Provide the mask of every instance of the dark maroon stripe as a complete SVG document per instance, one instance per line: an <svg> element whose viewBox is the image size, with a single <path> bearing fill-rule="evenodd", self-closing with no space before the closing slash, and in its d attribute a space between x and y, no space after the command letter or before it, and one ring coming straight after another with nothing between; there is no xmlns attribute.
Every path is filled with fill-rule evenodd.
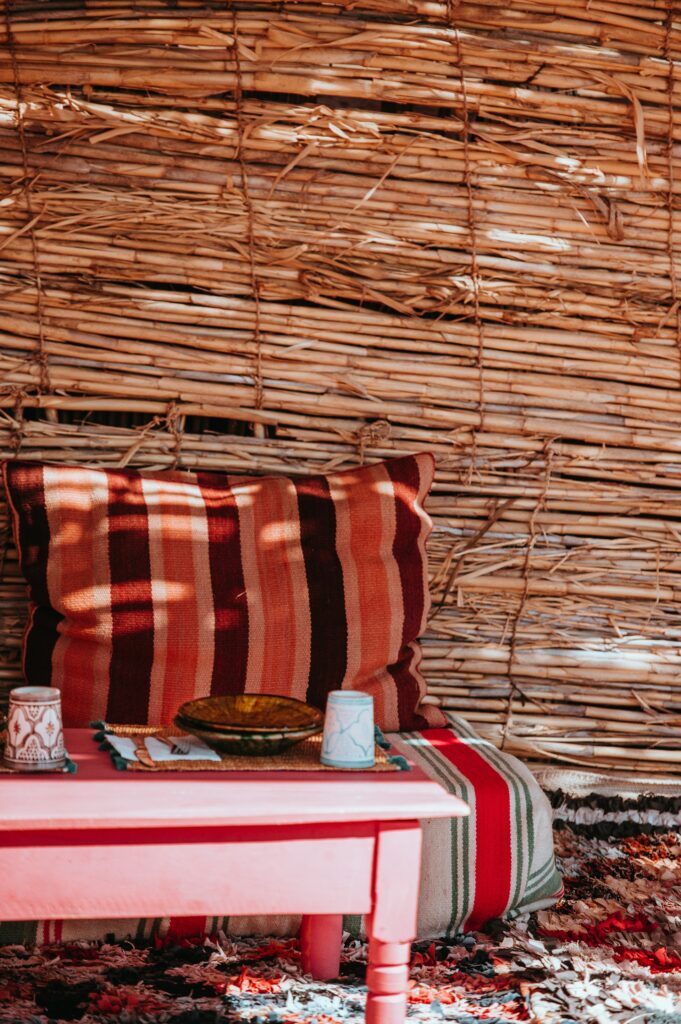
<svg viewBox="0 0 681 1024"><path fill-rule="evenodd" d="M393 554L399 569L403 600L402 663L392 673L396 681L401 729L413 728L414 712L420 698L420 690L418 680L408 668L411 653L403 647L418 637L420 631L425 599L422 555L418 543L421 527L421 521L415 509L420 485L419 465L413 456L386 461L385 465L393 484L395 496L396 529L393 547Z"/></svg>
<svg viewBox="0 0 681 1024"><path fill-rule="evenodd" d="M426 719L416 712L420 702L421 690L418 679L409 668L412 657L412 653L410 647L402 647L399 661L388 667L388 671L393 678L395 683L397 698L399 722L396 726L388 728L385 731L414 731L431 727Z"/></svg>
<svg viewBox="0 0 681 1024"><path fill-rule="evenodd" d="M408 457L388 461L384 464L393 483L395 494L396 530L393 545L393 554L398 564L403 595L404 618L402 636L402 644L408 643L418 635L423 614L425 597L424 590L423 561L418 541L421 530L421 521L415 509L420 483L418 464L414 458Z"/></svg>
<svg viewBox="0 0 681 1024"><path fill-rule="evenodd" d="M329 690L340 687L346 670L348 637L342 568L336 549L336 523L335 508L326 479L322 477L311 477L295 481L299 510L301 541L307 577L311 625L311 657L307 699L311 703L323 710Z"/></svg>
<svg viewBox="0 0 681 1024"><path fill-rule="evenodd" d="M23 659L25 678L34 685L50 684L52 672L52 655L59 636L58 627L64 616L52 607L48 590L47 573L50 539L50 532L44 493L42 464L11 461L4 465L5 482L16 517L13 521L15 542L18 549L21 569L28 583L30 599L36 607L25 633Z"/></svg>
<svg viewBox="0 0 681 1024"><path fill-rule="evenodd" d="M211 694L243 693L245 688L248 658L248 608L242 564L238 510L233 492L229 488L229 479L225 474L197 473L197 481L205 504L208 529L210 567L215 621L213 673L211 683ZM204 641L211 642L207 636Z"/></svg>
<svg viewBox="0 0 681 1024"><path fill-rule="evenodd" d="M108 485L109 558L110 564L112 625L112 650L107 715L109 721L139 724L147 722L154 647L153 615L148 527L148 517L140 475L132 471L109 471L107 475Z"/></svg>
<svg viewBox="0 0 681 1024"><path fill-rule="evenodd" d="M24 637L23 669L27 681L33 685L51 685L52 671L52 658L55 646L59 638L59 625L64 620L64 616L50 607L36 605L34 614L27 627Z"/></svg>
<svg viewBox="0 0 681 1024"><path fill-rule="evenodd" d="M4 465L5 480L12 507L16 514L13 523L16 544L19 552L21 569L30 587L30 597L36 604L48 606L50 602L47 584L47 564L50 536L43 482L43 466L37 463L9 462Z"/></svg>

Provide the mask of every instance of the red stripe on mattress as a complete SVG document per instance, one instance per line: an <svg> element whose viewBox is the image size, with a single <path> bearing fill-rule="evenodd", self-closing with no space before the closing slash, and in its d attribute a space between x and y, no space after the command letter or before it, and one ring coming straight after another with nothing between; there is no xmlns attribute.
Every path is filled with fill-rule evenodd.
<svg viewBox="0 0 681 1024"><path fill-rule="evenodd" d="M464 923L464 930L475 930L491 919L502 915L508 906L512 873L512 860L511 811L508 785L504 779L474 748L447 729L432 729L423 731L423 736L453 765L468 779L475 791L475 887L474 902L470 915Z"/></svg>
<svg viewBox="0 0 681 1024"><path fill-rule="evenodd" d="M166 937L166 942L173 941L177 942L186 939L191 939L205 936L207 933L207 918L204 916L196 916L192 917L170 917L168 931Z"/></svg>

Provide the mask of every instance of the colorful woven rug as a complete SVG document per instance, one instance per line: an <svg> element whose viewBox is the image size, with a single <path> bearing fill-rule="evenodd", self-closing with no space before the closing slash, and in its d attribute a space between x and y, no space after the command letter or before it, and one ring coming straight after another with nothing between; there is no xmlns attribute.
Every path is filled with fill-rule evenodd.
<svg viewBox="0 0 681 1024"><path fill-rule="evenodd" d="M566 883L566 897L556 909L489 926L485 932L459 938L454 944L430 943L416 945L412 962L409 1019L413 1021L503 1024L518 1021L547 1024L681 1024L681 802L680 798L623 800L615 796L573 800L554 793L557 847ZM68 1021L102 1024L358 1024L363 1022L365 951L361 942L346 942L340 979L326 985L302 977L296 940L241 940L236 943L218 935L209 941L181 939L154 946L81 944L28 949L23 946L0 946L0 1021L15 1024L55 1024Z"/></svg>

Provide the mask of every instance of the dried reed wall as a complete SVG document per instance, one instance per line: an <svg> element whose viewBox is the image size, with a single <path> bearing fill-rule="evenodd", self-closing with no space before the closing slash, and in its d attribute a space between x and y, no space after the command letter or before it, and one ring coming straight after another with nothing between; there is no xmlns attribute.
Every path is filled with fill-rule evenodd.
<svg viewBox="0 0 681 1024"><path fill-rule="evenodd" d="M496 741L526 756L647 770L678 769L681 728L681 250L681 14L665 0L518 0L470 4L432 0L347 0L340 3L20 0L0 6L0 444L7 455L109 465L213 467L239 472L316 471L428 447L438 458L431 551L434 601L424 663L433 698L465 715ZM0 584L0 679L4 687L16 683L25 598L12 545L6 542Z"/></svg>

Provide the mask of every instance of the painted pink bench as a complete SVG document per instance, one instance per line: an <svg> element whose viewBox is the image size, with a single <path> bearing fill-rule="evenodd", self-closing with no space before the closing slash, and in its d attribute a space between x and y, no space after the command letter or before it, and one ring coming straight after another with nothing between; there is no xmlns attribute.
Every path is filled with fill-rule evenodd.
<svg viewBox="0 0 681 1024"><path fill-rule="evenodd" d="M321 981L338 975L343 913L366 914L369 920L368 994L366 1016L368 1024L401 1024L405 1016L410 948L416 929L421 843L420 818L449 818L467 815L468 807L416 768L406 773L188 773L183 775L130 773L115 771L107 754L98 750L88 731L70 731L65 741L78 767L78 775L0 776L0 920L151 917L160 915L207 916L228 907L231 914L303 914L301 941L304 969Z"/></svg>

